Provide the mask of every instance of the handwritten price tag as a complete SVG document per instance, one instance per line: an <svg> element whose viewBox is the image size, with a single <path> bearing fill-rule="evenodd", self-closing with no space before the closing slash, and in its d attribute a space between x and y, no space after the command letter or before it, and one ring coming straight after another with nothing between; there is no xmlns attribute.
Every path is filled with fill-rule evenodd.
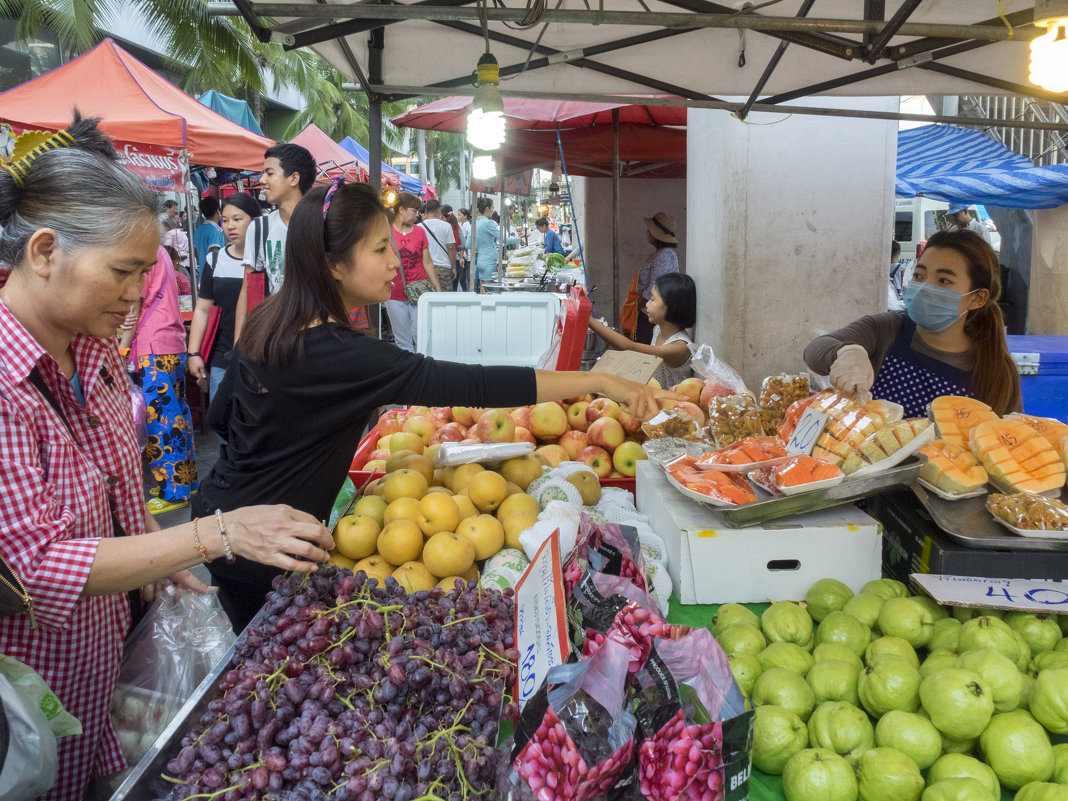
<svg viewBox="0 0 1068 801"><path fill-rule="evenodd" d="M520 708L535 694L550 668L563 664L570 651L567 633L559 543L559 532L555 531L543 544L516 586L515 609L515 643L520 655L514 697Z"/></svg>
<svg viewBox="0 0 1068 801"><path fill-rule="evenodd" d="M1039 580L989 578L919 574L912 574L910 578L940 604L1007 609L1051 613L1068 613L1068 583Z"/></svg>
<svg viewBox="0 0 1068 801"><path fill-rule="evenodd" d="M805 410L797 425L793 434L786 446L789 453L801 455L810 455L816 442L827 422L827 415L810 407Z"/></svg>

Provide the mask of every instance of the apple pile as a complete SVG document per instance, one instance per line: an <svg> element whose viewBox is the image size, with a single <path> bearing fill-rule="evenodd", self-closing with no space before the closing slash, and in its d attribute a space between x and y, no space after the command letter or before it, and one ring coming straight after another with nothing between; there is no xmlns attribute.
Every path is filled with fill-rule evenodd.
<svg viewBox="0 0 1068 801"><path fill-rule="evenodd" d="M740 688L756 705L752 760L758 771L782 776L786 801L999 801L1003 790L1016 791L1016 801L1051 801L1068 798L1068 743L1051 745L1050 735L1068 735L1068 617L1060 615L940 606L927 596L910 596L904 584L887 578L869 581L858 594L835 579L822 579L810 588L805 603L775 602L759 616L740 604L721 605L710 627L727 655Z"/></svg>
<svg viewBox="0 0 1068 801"><path fill-rule="evenodd" d="M466 581L479 578L479 566L504 548L522 549L518 535L537 522L539 503L524 491L531 482L542 475L542 462L531 453L505 461L497 472L476 464L436 469L428 456L402 450L390 456L385 476L370 483L351 514L338 520L334 535L336 549L331 556L331 562L382 581L391 574L409 593L437 586L451 590L457 578Z"/></svg>
<svg viewBox="0 0 1068 801"><path fill-rule="evenodd" d="M369 472L387 471L390 457L402 451L429 455L432 461L435 446L447 442L466 444L514 442L528 442L536 446L535 455L542 464L555 468L563 461L578 461L587 465L601 478L625 478L635 476L636 462L645 458L642 448L641 420L625 411L613 399L584 396L568 402L547 402L511 409L479 409L468 407L435 407L415 406L387 411L380 416L378 423L379 440L363 469Z"/></svg>

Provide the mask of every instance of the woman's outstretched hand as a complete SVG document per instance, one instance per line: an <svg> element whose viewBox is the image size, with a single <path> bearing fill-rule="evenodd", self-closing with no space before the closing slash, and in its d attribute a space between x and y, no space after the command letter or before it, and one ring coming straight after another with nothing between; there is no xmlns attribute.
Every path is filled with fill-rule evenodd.
<svg viewBox="0 0 1068 801"><path fill-rule="evenodd" d="M245 507L223 514L231 547L235 555L265 564L306 573L314 571L319 563L327 562L334 543L329 531L312 516L285 505Z"/></svg>

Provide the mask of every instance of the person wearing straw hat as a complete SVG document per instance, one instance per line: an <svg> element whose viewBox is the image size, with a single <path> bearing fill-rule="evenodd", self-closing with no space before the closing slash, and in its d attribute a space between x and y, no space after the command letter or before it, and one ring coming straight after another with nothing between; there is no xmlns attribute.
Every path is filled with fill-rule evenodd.
<svg viewBox="0 0 1068 801"><path fill-rule="evenodd" d="M634 275L619 315L621 329L624 335L637 342L648 344L652 338L653 326L645 312L646 303L650 300L654 284L662 275L681 272L676 250L678 243L675 218L660 210L652 218L643 218L647 233L647 240L654 249Z"/></svg>

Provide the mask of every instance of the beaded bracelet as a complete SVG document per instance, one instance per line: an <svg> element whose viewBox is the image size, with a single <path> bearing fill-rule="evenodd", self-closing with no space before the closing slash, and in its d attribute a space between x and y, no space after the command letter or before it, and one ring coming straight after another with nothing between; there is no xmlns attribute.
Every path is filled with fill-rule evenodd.
<svg viewBox="0 0 1068 801"><path fill-rule="evenodd" d="M207 550L201 541L198 530L198 518L194 517L193 520L193 527L194 547L200 554L203 562L205 563L209 562Z"/></svg>
<svg viewBox="0 0 1068 801"><path fill-rule="evenodd" d="M223 515L221 509L216 509L215 514L224 548L226 554L225 559L226 563L231 564L235 562L235 557L231 549L226 530Z"/></svg>

